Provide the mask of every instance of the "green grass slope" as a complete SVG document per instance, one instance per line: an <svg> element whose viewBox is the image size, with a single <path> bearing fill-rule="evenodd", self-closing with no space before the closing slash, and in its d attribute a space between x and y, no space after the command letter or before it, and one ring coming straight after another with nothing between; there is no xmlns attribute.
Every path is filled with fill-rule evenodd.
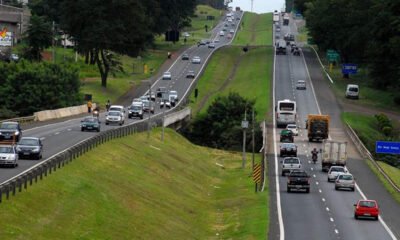
<svg viewBox="0 0 400 240"><path fill-rule="evenodd" d="M172 130L166 129L165 143L160 141L160 129L155 129L148 141L145 133L114 140L91 151L23 192L0 204L1 239L212 239L216 238L263 239L267 232L268 200L267 192L255 194L252 179L248 177L250 172L250 166L241 170L241 154L209 149L193 145ZM223 164L225 169L220 168L216 163Z"/></svg>
<svg viewBox="0 0 400 240"><path fill-rule="evenodd" d="M194 98L194 93L192 93L191 100L191 106L194 113L205 112L207 108L218 95L226 95L230 92L236 92L244 97L256 100L256 109L258 113L258 120L264 119L269 110L270 102L270 85L272 77L273 57L273 49L270 47L259 47L250 49L247 53L243 53L241 47L226 47L215 52L203 74L199 80L197 86L199 90L199 94L197 99Z"/></svg>
<svg viewBox="0 0 400 240"><path fill-rule="evenodd" d="M256 46L265 45L272 46L272 28L273 24L272 19L272 13L257 14L249 12L245 12L241 24L240 28L233 42L234 45L245 45Z"/></svg>

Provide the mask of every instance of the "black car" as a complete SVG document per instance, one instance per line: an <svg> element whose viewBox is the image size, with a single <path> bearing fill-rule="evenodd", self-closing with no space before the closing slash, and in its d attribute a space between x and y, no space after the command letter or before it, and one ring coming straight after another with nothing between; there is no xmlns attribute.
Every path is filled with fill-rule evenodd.
<svg viewBox="0 0 400 240"><path fill-rule="evenodd" d="M189 55L186 53L184 53L181 58L183 60L189 60Z"/></svg>
<svg viewBox="0 0 400 240"><path fill-rule="evenodd" d="M18 143L16 147L16 149L20 159L33 159L31 158L38 160L42 158L43 147L42 143L40 139L36 137L22 137Z"/></svg>
<svg viewBox="0 0 400 240"><path fill-rule="evenodd" d="M7 141L14 142L18 142L22 135L22 131L19 123L17 122L2 122L0 126L0 141Z"/></svg>
<svg viewBox="0 0 400 240"><path fill-rule="evenodd" d="M281 131L280 136L280 142L284 142L293 143L294 141L294 135L292 131L284 129L284 130Z"/></svg>
<svg viewBox="0 0 400 240"><path fill-rule="evenodd" d="M133 118L137 117L141 119L143 119L143 105L135 104L134 104L129 107L128 108L128 118Z"/></svg>
<svg viewBox="0 0 400 240"><path fill-rule="evenodd" d="M190 69L187 73L186 78L195 78L195 72L191 70Z"/></svg>
<svg viewBox="0 0 400 240"><path fill-rule="evenodd" d="M291 143L285 143L280 146L280 157L291 156L297 157L297 146L295 144Z"/></svg>
<svg viewBox="0 0 400 240"><path fill-rule="evenodd" d="M166 87L159 87L156 92L156 97L161 98L163 95L163 93L167 93L168 92Z"/></svg>
<svg viewBox="0 0 400 240"><path fill-rule="evenodd" d="M98 132L100 131L100 122L98 118L90 116L91 117L85 117L81 122L81 131L90 130L94 130Z"/></svg>

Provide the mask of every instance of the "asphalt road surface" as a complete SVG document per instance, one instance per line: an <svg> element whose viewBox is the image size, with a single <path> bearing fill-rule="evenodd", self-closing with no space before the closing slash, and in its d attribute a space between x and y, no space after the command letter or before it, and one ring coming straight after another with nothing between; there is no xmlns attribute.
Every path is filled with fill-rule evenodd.
<svg viewBox="0 0 400 240"><path fill-rule="evenodd" d="M62 122L47 124L33 128L23 130L23 136L33 136L41 138L44 146L43 159L38 161L36 160L19 160L19 166L15 168L0 168L0 185L27 170L40 163L50 157L84 140L95 136L97 132L80 132L80 122L82 118L74 118ZM216 49L208 48L208 45L197 46L197 45L191 47L184 52L189 54L190 60L181 60L181 57L177 58L176 60L168 70L172 73L172 80L167 80L157 79L151 86L151 91L154 92L160 87L165 87L169 90L177 90L180 101L187 95L190 87L198 78L190 79L186 78L187 71L191 70L195 71L196 75L200 73L206 65L208 59L217 48L230 44L236 33L239 25L242 18L242 13L235 12L234 27L230 22L227 31L234 28L234 33L231 39L227 38L227 32L224 37L218 36L225 24L225 18L212 30L212 35L210 40L219 40L216 44ZM101 131L120 127L117 125L105 125L105 112L100 115L101 123ZM151 104L155 104L155 113L150 116L152 117L163 114L164 109L159 108L160 98ZM137 119L128 119L126 113L125 124L133 124L138 122L147 121L148 116L146 113L143 120ZM190 61L194 56L198 56L202 59L200 64L194 64ZM238 16L240 20L235 20Z"/></svg>
<svg viewBox="0 0 400 240"><path fill-rule="evenodd" d="M320 82L327 81L322 77L314 55L307 49L299 56L293 56L290 52L290 47L288 47L288 55L275 55L275 76L274 81L275 103L279 100L288 99L295 100L297 104L297 124L300 130L299 136L295 137L295 143L298 147L298 156L301 160L303 168L311 175L311 190L309 194L304 192L292 193L286 193L286 186L287 178L281 176L280 159L277 155L270 155L268 159L274 159L271 173L273 177L271 185L277 188L272 190L276 195L272 203L276 204L275 216L279 223L272 226L278 229L271 229L275 234L269 237L276 239L352 239L369 240L382 239L396 239L398 232L397 220L392 224L394 216L389 207L394 207L394 212L399 213L399 207L387 193L379 197L384 191L382 186L357 153L349 143L349 161L348 170L355 175L358 186L355 192L347 191L336 191L333 183L327 182L327 173L322 172L320 163L312 164L310 160L310 152L314 147L318 149L322 147L321 143L309 143L305 126L305 120L308 114L329 114L331 118L330 133L330 139L350 142L345 133L340 118L341 111L334 96L327 85ZM378 200L382 212L380 221L368 220L354 220L354 205L356 201L366 197ZM297 33L295 27L291 24L287 26L281 26L281 37L287 32ZM295 84L298 80L305 80L307 84L307 90L296 90ZM279 148L279 135L280 129L274 129L275 153ZM307 64L313 64L312 75L307 67L304 56L307 56ZM391 202L388 208L384 206L387 202ZM368 189L365 197L364 186ZM370 188L371 183L375 189Z"/></svg>

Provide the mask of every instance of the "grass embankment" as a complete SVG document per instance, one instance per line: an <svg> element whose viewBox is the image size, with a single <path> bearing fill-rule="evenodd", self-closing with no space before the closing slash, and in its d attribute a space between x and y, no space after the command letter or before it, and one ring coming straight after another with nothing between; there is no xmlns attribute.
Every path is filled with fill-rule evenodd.
<svg viewBox="0 0 400 240"><path fill-rule="evenodd" d="M256 110L258 113L258 121L265 118L270 106L270 85L272 73L272 61L273 49L270 47L259 47L250 49L247 53L243 53L241 47L226 47L216 51L209 62L207 67L198 82L197 86L199 93L197 100L194 97L194 93L192 93L191 100L191 106L194 113L205 112L208 107L218 95L226 95L230 92L237 92L242 96L247 98L256 100Z"/></svg>
<svg viewBox="0 0 400 240"><path fill-rule="evenodd" d="M155 129L148 141L145 133L136 134L125 138L118 139L102 145L75 160L70 164L29 188L28 191L18 194L10 200L0 204L0 220L3 224L0 230L1 239L218 239L222 238L245 239L260 239L265 238L268 224L267 220L268 212L267 192L255 194L252 180L249 176L250 170L249 163L244 171L241 167L241 154L200 147L192 144L171 130L167 129L164 143L160 141L160 129ZM216 163L223 164L225 169L220 168Z"/></svg>
<svg viewBox="0 0 400 240"><path fill-rule="evenodd" d="M233 42L234 45L240 45L261 46L272 46L272 30L273 24L272 17L272 13L257 14L249 12L245 12L245 13L242 19L241 25L237 34Z"/></svg>
<svg viewBox="0 0 400 240"><path fill-rule="evenodd" d="M342 114L343 120L351 126L368 149L374 149L376 141L386 139L386 138L381 132L377 130L377 121L374 116L365 115L357 113L348 113L346 112ZM388 176L400 187L400 169L393 167L386 163L381 161L376 161L383 169ZM381 174L376 168L373 164L367 161L368 165L377 176L383 184L387 190L391 193L396 200L400 203L400 193L397 192Z"/></svg>

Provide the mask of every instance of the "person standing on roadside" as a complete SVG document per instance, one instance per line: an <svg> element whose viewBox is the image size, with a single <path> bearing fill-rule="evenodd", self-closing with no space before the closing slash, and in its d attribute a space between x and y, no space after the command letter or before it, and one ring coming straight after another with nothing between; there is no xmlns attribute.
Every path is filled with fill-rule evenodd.
<svg viewBox="0 0 400 240"><path fill-rule="evenodd" d="M90 99L87 103L88 111L88 113L91 113L92 106L92 102Z"/></svg>

